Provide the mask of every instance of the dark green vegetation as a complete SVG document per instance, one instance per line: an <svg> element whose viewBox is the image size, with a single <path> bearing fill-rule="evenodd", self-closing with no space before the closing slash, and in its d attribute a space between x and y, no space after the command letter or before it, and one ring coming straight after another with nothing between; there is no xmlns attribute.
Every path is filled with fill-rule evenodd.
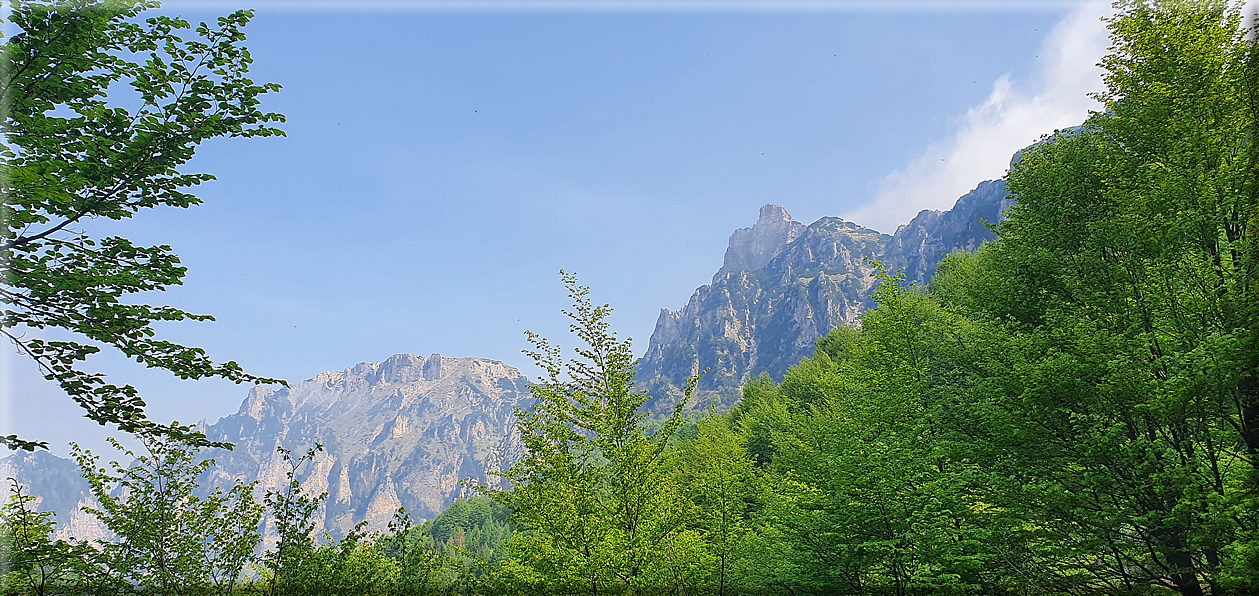
<svg viewBox="0 0 1259 596"><path fill-rule="evenodd" d="M748 384L732 412L686 421L679 412L652 421L640 409L649 397L633 391L631 349L607 329L608 308L591 305L587 290L566 275L580 349L571 361L545 339L529 335L548 380L532 389L539 404L519 417L527 454L504 473L516 488L457 503L433 521L413 529L403 512L388 533L315 540L312 518L325 496L307 494L296 481L256 502L247 486L195 499L186 488L204 469L183 434L141 432L147 452L130 468L98 469L89 453L78 457L115 539L92 544L52 539L52 521L21 492L4 511L5 587L14 592L341 594L345 593L714 594L1259 594L1259 205L1259 52L1245 36L1239 11L1219 2L1121 2L1112 27L1102 113L1023 152L1007 178L1018 203L998 227L998 241L946 259L929 285L921 288L879 268L875 302L858 329L838 328L818 342L814 355L792 367L780 385L765 377ZM314 450L290 461L294 473L314 457ZM257 519L267 518L261 548Z"/></svg>

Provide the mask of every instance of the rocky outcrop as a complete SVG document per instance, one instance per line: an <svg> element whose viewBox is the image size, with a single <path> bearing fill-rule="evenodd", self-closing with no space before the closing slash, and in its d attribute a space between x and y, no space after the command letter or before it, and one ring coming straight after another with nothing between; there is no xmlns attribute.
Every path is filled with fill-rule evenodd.
<svg viewBox="0 0 1259 596"><path fill-rule="evenodd" d="M823 218L806 227L793 220L777 205L763 206L757 225L732 234L724 265L711 284L697 289L687 305L677 311L663 310L638 369L639 386L655 398L650 407L662 413L680 401L687 377L703 372L690 406L715 401L728 406L737 398L737 390L749 377L766 371L779 378L786 369L811 352L814 342L835 326L856 324L864 308L862 301L872 284L870 259L878 258L891 237L838 218ZM776 247L767 244L772 237L783 241Z"/></svg>
<svg viewBox="0 0 1259 596"><path fill-rule="evenodd" d="M751 228L739 228L732 233L724 258L723 267L714 275L714 283L729 273L740 271L756 271L762 269L790 243L805 231L806 226L790 217L781 206L770 204L761 207L758 220Z"/></svg>
<svg viewBox="0 0 1259 596"><path fill-rule="evenodd" d="M318 443L324 449L297 474L306 494L329 493L317 529L339 536L365 520L369 530L384 530L399 507L405 507L415 522L431 519L457 497L470 492L465 482L499 488L503 481L492 473L510 465L522 450L515 422L515 408L529 405L528 381L518 370L494 360L398 354L380 363L362 363L342 371L326 372L288 387L253 387L237 413L201 427L209 439L234 443L234 450L211 450L203 455L217 461L201 485L204 493L216 486L227 488L237 480L259 483L255 493L260 502L266 490L283 488L287 466L277 450L280 446L298 455ZM0 478L14 477L25 486L25 493L40 497L39 509L57 513L58 536L85 539L105 538L107 533L98 521L80 509L95 504L75 462L43 452L10 456L0 461Z"/></svg>
<svg viewBox="0 0 1259 596"><path fill-rule="evenodd" d="M816 340L838 325L858 325L863 311L873 306L869 297L875 286L873 260L881 261L889 272L904 269L907 281L928 284L942 258L955 251L971 250L996 237L986 224L995 224L1010 205L1002 180L982 182L947 211L924 210L890 236L838 218L825 217L807 226L793 220L780 205L764 205L756 225L732 233L723 266L708 285L698 288L686 305L676 311L662 310L644 356L637 364L639 389L654 397L647 407L660 414L671 410L681 399L687 378L703 372L688 408L715 402L722 409L737 401L742 384L765 372L779 382L789 367L811 354Z"/></svg>
<svg viewBox="0 0 1259 596"><path fill-rule="evenodd" d="M363 363L342 371L326 372L287 388L254 387L238 412L206 428L208 438L234 443L234 450L210 453L218 463L210 482L225 485L237 478L259 481L259 492L283 486L287 467L276 449L281 446L298 454L318 443L324 448L297 476L308 493L328 492L328 499L320 515L326 530L338 536L364 520L370 529L383 529L399 507L405 507L417 521L433 517L455 498L469 491L464 481L497 488L501 479L493 474L521 450L513 410L528 403L528 382L519 371L500 362L485 359L399 354L377 364Z"/></svg>
<svg viewBox="0 0 1259 596"><path fill-rule="evenodd" d="M105 537L106 530L95 518L82 512L82 506L95 506L87 481L82 477L78 466L74 461L52 455L45 450L26 453L16 453L0 460L0 477L3 481L3 489L0 493L6 504L13 493L15 480L22 488L22 494L36 496L35 508L39 511L54 512L58 538L78 537L88 539Z"/></svg>
<svg viewBox="0 0 1259 596"><path fill-rule="evenodd" d="M882 258L890 270L904 269L907 280L923 285L931 280L940 261L951 252L975 250L982 242L995 240L995 234L986 226L997 224L1012 202L1008 197L1004 180L991 180L980 183L976 188L960 198L949 211L923 210L913 220L897 229Z"/></svg>

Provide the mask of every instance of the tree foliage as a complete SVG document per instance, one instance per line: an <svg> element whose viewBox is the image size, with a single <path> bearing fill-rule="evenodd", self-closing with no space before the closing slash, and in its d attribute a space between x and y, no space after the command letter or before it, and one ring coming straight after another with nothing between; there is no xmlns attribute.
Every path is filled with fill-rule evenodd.
<svg viewBox="0 0 1259 596"><path fill-rule="evenodd" d="M1105 61L1107 89L1098 95L1107 111L1093 115L1078 132L1055 135L1030 150L1011 169L1008 186L1018 199L995 244L979 253L969 273L976 281L948 281L968 316L996 324L984 357L984 383L1000 383L989 413L1004 423L989 439L989 448L1017 456L1001 470L1019 481L1017 500L1075 570L1062 572L1059 585L1124 591L1164 584L1186 594L1257 589L1253 555L1256 533L1256 420L1254 317L1253 225L1259 204L1256 182L1253 44L1246 40L1240 11L1221 2L1154 4L1127 1L1110 21L1113 46Z"/></svg>
<svg viewBox="0 0 1259 596"><path fill-rule="evenodd" d="M207 25L164 15L139 19L142 11L159 6L151 0L70 0L53 2L18 0L7 17L19 32L0 46L0 130L6 139L0 150L0 266L3 270L1 332L85 410L85 416L102 424L116 424L123 432L179 432L175 427L160 427L145 418L143 401L133 386L112 384L103 375L84 369L84 360L107 345L147 367L165 369L182 379L219 377L238 382L274 382L245 373L235 362L216 363L201 350L157 338L154 322L213 319L171 307L138 303L129 296L181 284L186 271L169 245L139 246L122 236L94 237L86 230L90 219L128 219L140 210L162 206L187 208L201 201L188 190L215 177L181 170L201 142L214 138L282 135L271 123L284 122L281 115L259 110L260 96L279 89L278 84L255 84L248 76L251 61L243 30L253 12L240 10ZM43 443L9 435L2 440L12 448L33 449ZM25 330L61 330L72 340L28 335Z"/></svg>
<svg viewBox="0 0 1259 596"><path fill-rule="evenodd" d="M1113 45L1105 61L1104 108L1076 129L1047 136L1012 165L1007 183L1018 202L997 227L997 241L945 259L929 287L915 287L876 263L877 291L859 329L835 329L777 385L767 376L749 381L732 410L687 422L679 411L652 419L634 385L631 346L609 330L609 306L595 306L573 275L561 274L575 307L567 312L580 345L572 358L534 333L529 354L547 375L532 391L537 405L517 412L526 454L504 473L512 488L455 504L416 529L402 511L386 536L356 530L340 541L315 537L315 518L326 495L307 495L295 478L319 448L289 461L288 485L264 498L279 540L262 558L262 575L241 588L274 594L359 593L778 594L1251 594L1259 592L1259 260L1254 243L1259 230L1259 54L1236 4L1121 0L1109 23ZM207 469L184 444L149 436L151 455L109 473L80 455L101 506L95 512L121 538L92 549L51 539L51 522L20 489L3 512L8 585L33 590L95 576L101 588L171 590L182 581L206 583L205 575L162 576L169 569L205 569L207 535L253 540L216 511L258 511L243 488L206 500L189 496L193 478Z"/></svg>
<svg viewBox="0 0 1259 596"><path fill-rule="evenodd" d="M0 511L0 593L7 594L31 593L40 596L65 592L69 588L80 587L87 583L84 579L95 553L87 544L55 538L55 513L37 510L38 498L25 492L25 488L14 478L9 478L11 489L10 499Z"/></svg>
<svg viewBox="0 0 1259 596"><path fill-rule="evenodd" d="M259 526L264 509L253 498L254 485L237 482L225 492L217 487L204 497L196 494L202 476L214 465L213 459L198 460L198 446L163 435L140 435L145 452L137 454L111 439L112 444L132 462L127 466L113 461L108 468L99 466L98 457L74 444L73 451L97 505L84 509L99 520L115 538L99 545L103 569L121 584L136 586L150 592L170 594L199 593L232 594L260 541ZM174 424L170 427L184 434L192 434L195 429Z"/></svg>
<svg viewBox="0 0 1259 596"><path fill-rule="evenodd" d="M575 276L561 272L574 308L564 312L572 321L571 329L583 345L566 361L560 349L534 333L526 333L536 349L526 352L546 373L546 379L530 388L537 405L517 413L526 455L503 474L513 485L512 491L497 492L492 495L512 512L511 520L519 532L511 538L508 572L517 584L552 593L598 593L610 591L640 594L664 584L690 581L686 566L698 538L682 526L680 497L669 479L668 441L684 421L679 407L656 428L646 428L647 413L640 410L649 397L634 391L632 354L629 341L619 341L609 327L610 307L592 305L588 288L578 285Z"/></svg>

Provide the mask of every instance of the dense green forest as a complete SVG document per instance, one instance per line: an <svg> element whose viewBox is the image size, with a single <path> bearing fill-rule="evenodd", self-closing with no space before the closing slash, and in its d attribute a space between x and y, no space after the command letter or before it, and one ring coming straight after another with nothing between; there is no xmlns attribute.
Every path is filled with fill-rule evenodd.
<svg viewBox="0 0 1259 596"><path fill-rule="evenodd" d="M608 306L596 306L574 276L564 274L578 348L573 356L532 333L530 355L548 375L533 391L537 406L519 413L526 454L503 474L515 488L457 501L434 520L415 526L401 510L387 533L352 532L340 540L312 535L322 498L294 480L318 449L289 454L289 485L258 500L248 484L198 498L193 489L207 466L192 426L133 427L143 446L134 465L101 466L91 452L75 451L100 507L94 513L117 539L93 543L55 539L54 520L20 489L3 510L4 590L16 594L919 594L1259 594L1259 236L1259 55L1239 3L1122 0L1111 20L1101 110L1076 129L1054 133L1021 154L1006 178L1016 204L996 227L999 240L947 258L928 287L909 286L894 272L881 271L875 302L858 329L836 328L778 384L766 376L748 383L731 412L645 413L648 396L635 392L631 346L608 329Z"/></svg>

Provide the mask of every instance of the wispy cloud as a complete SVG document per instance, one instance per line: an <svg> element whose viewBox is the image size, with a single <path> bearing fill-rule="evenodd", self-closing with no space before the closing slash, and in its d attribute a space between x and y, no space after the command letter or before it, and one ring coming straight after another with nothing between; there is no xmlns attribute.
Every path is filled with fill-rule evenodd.
<svg viewBox="0 0 1259 596"><path fill-rule="evenodd" d="M1087 95L1102 88L1101 69L1096 66L1110 45L1102 17L1111 11L1103 2L1088 2L1080 5L1058 23L1044 41L1036 58L1040 65L1027 81L1015 81L1007 74L996 79L986 100L958 118L955 132L949 137L929 145L926 150L902 169L892 172L883 179L873 200L849 213L844 218L889 233L924 209L949 209L961 195L974 188L979 181L1003 177L1012 154L1049 132L1081 123L1090 110L1101 106Z"/></svg>

